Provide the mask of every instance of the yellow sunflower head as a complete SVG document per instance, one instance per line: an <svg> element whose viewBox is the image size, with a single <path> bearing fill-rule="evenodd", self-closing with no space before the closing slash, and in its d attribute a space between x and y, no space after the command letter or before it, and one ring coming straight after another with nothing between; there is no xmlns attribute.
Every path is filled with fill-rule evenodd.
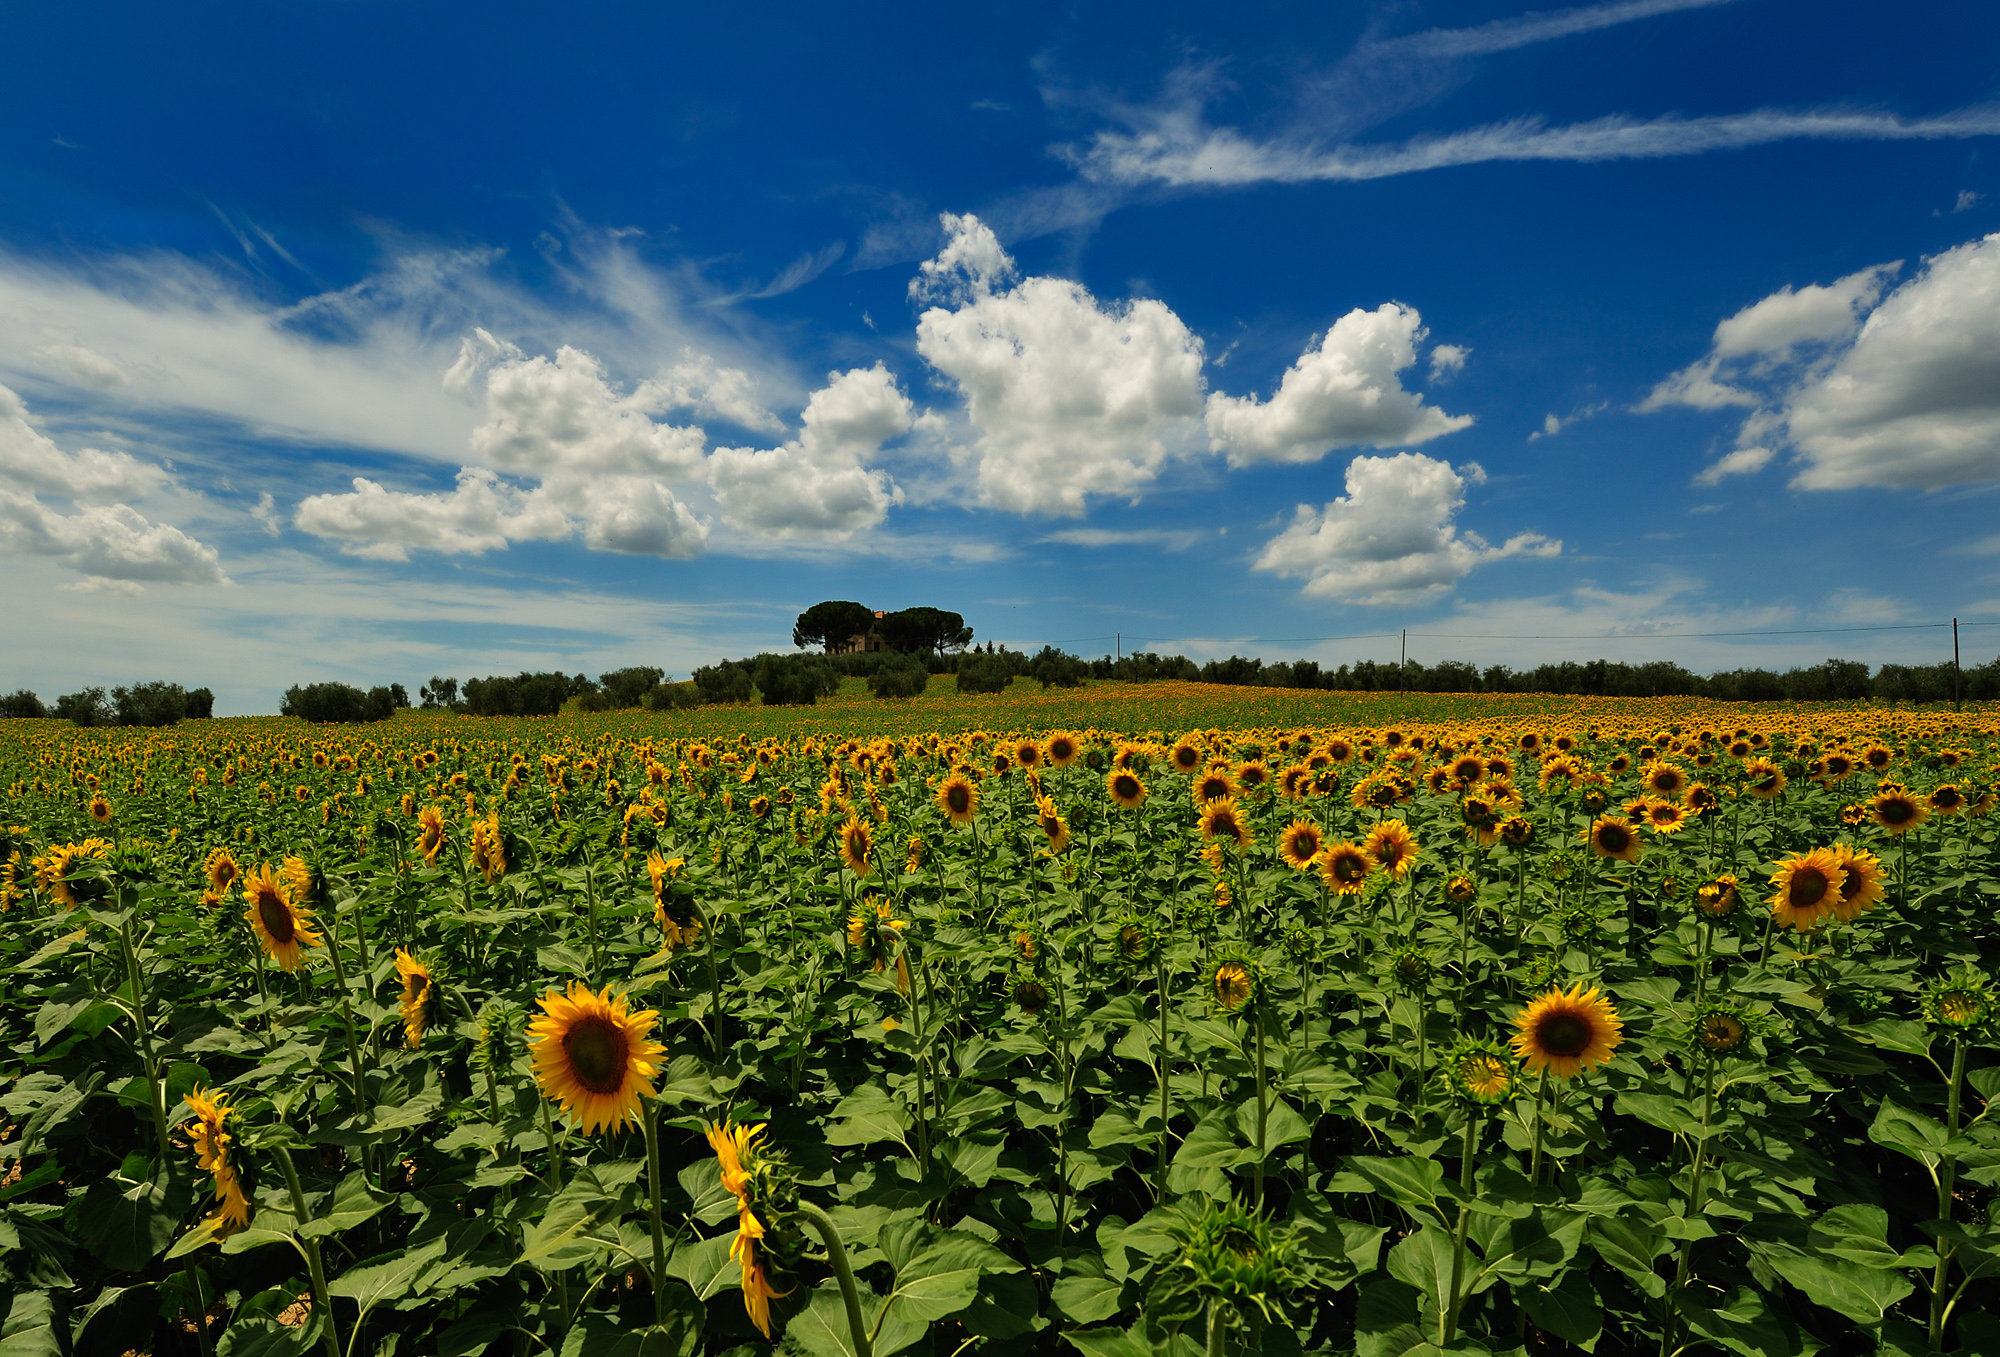
<svg viewBox="0 0 2000 1357"><path fill-rule="evenodd" d="M796 1248L790 1218L797 1205L796 1183L785 1154L762 1143L763 1124L746 1127L729 1122L706 1127L706 1138L717 1159L723 1186L738 1200L738 1228L729 1255L739 1265L741 1290L747 1315L768 1339L771 1335L770 1301L791 1294L791 1289L777 1290L774 1278L789 1269L785 1259Z"/></svg>
<svg viewBox="0 0 2000 1357"><path fill-rule="evenodd" d="M296 971L303 963L305 950L322 946L322 940L314 928L311 911L295 902L286 880L266 862L244 878L245 918L266 953L286 972Z"/></svg>
<svg viewBox="0 0 2000 1357"><path fill-rule="evenodd" d="M427 964L399 947L395 955L395 968L402 985L399 1006L408 1049L417 1050L425 1030L433 1001L436 982L436 975Z"/></svg>
<svg viewBox="0 0 2000 1357"><path fill-rule="evenodd" d="M424 806L418 816L419 829L417 847L427 864L433 864L445 842L446 830L443 812L437 805Z"/></svg>
<svg viewBox="0 0 2000 1357"><path fill-rule="evenodd" d="M1563 1079L1609 1060L1622 1039L1622 1025L1610 1000L1595 987L1587 989L1580 982L1568 990L1550 989L1522 1010L1515 1018L1516 1033L1510 1045L1530 1073L1546 1069Z"/></svg>
<svg viewBox="0 0 2000 1357"><path fill-rule="evenodd" d="M1201 810L1200 829L1205 840L1232 844L1239 849L1247 849L1253 841L1246 819L1233 796L1207 802Z"/></svg>
<svg viewBox="0 0 2000 1357"><path fill-rule="evenodd" d="M1240 1011L1255 1000L1260 986L1260 971L1255 962L1245 957L1233 956L1221 960L1212 971L1210 985L1210 997L1219 1011L1230 1015Z"/></svg>
<svg viewBox="0 0 2000 1357"><path fill-rule="evenodd" d="M1108 794L1116 805L1125 809L1133 809L1142 805L1147 798L1148 790L1137 774L1129 770L1114 767L1107 775L1106 784Z"/></svg>
<svg viewBox="0 0 2000 1357"><path fill-rule="evenodd" d="M979 793L977 786L961 774L953 773L939 786L936 797L937 804L953 825L966 825L975 819L978 811Z"/></svg>
<svg viewBox="0 0 2000 1357"><path fill-rule="evenodd" d="M1601 816L1594 821L1587 832L1590 847L1594 856L1635 863L1640 850L1639 836L1633 825L1623 817Z"/></svg>
<svg viewBox="0 0 2000 1357"><path fill-rule="evenodd" d="M1778 923L1801 932L1809 931L1838 916L1836 906L1841 901L1845 874L1838 856L1830 849L1821 848L1790 855L1778 864L1772 875L1773 893L1770 903Z"/></svg>
<svg viewBox="0 0 2000 1357"><path fill-rule="evenodd" d="M1418 859L1420 851L1418 840L1401 819L1386 819L1373 826L1365 837L1361 847L1368 857L1392 878L1399 880L1406 876Z"/></svg>
<svg viewBox="0 0 2000 1357"><path fill-rule="evenodd" d="M227 847L217 847L209 853L204 864L204 872L207 883L207 899L212 903L219 902L228 895L241 875L241 867Z"/></svg>
<svg viewBox="0 0 2000 1357"><path fill-rule="evenodd" d="M1952 974L1933 981L1925 987L1921 1001L1923 1016L1927 1022L1954 1034L1965 1034L1984 1028L1993 1020L2000 1005L1990 981L1984 974L1968 966Z"/></svg>
<svg viewBox="0 0 2000 1357"><path fill-rule="evenodd" d="M1930 814L1929 808L1903 788L1884 785L1871 800L1870 808L1876 821L1883 829L1892 834L1902 834L1922 824Z"/></svg>
<svg viewBox="0 0 2000 1357"><path fill-rule="evenodd" d="M1696 908L1703 914L1713 918L1726 917L1734 912L1740 903L1740 882L1734 874L1723 873L1697 888L1695 899Z"/></svg>
<svg viewBox="0 0 2000 1357"><path fill-rule="evenodd" d="M1744 1054L1755 1029L1754 1019L1749 1011L1733 1000L1711 1000L1694 1015L1690 1025L1689 1039L1694 1048L1711 1056L1730 1056Z"/></svg>
<svg viewBox="0 0 2000 1357"><path fill-rule="evenodd" d="M1885 897L1887 876L1880 859L1871 852L1848 845L1835 845L1832 851L1844 875L1840 883L1839 896L1832 904L1833 911L1843 921L1851 921L1873 908Z"/></svg>
<svg viewBox="0 0 2000 1357"><path fill-rule="evenodd" d="M840 828L840 851L843 864L857 876L867 876L873 869L872 855L873 831L867 820L857 815L850 815Z"/></svg>
<svg viewBox="0 0 2000 1357"><path fill-rule="evenodd" d="M574 981L566 995L551 990L537 1001L543 1013L528 1024L529 1055L537 1084L586 1134L637 1124L644 1100L654 1095L653 1079L665 1047L649 1039L659 1017L655 1010L631 1011L625 994L614 995L608 986L599 994Z"/></svg>
<svg viewBox="0 0 2000 1357"><path fill-rule="evenodd" d="M1324 846L1324 839L1319 827L1310 821L1296 818L1280 835L1279 852L1283 860L1295 870L1304 870L1311 866Z"/></svg>
<svg viewBox="0 0 2000 1357"><path fill-rule="evenodd" d="M1446 1054L1440 1066L1441 1077L1453 1093L1471 1103L1488 1106L1503 1103L1516 1094L1519 1082L1519 1062L1505 1049L1491 1042L1460 1038Z"/></svg>

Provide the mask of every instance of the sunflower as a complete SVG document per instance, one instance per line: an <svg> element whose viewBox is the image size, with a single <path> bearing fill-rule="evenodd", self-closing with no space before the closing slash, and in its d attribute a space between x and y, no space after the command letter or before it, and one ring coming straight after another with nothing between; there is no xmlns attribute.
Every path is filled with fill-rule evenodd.
<svg viewBox="0 0 2000 1357"><path fill-rule="evenodd" d="M1610 1001L1596 986L1586 990L1580 982L1566 991L1552 987L1516 1016L1512 1049L1530 1073L1547 1069L1564 1079L1608 1060L1622 1040L1622 1025Z"/></svg>
<svg viewBox="0 0 2000 1357"><path fill-rule="evenodd" d="M1278 785L1281 795L1288 800L1300 800L1306 795L1310 788L1313 771L1307 764L1298 763L1290 765L1281 772L1278 779Z"/></svg>
<svg viewBox="0 0 2000 1357"><path fill-rule="evenodd" d="M1304 870L1311 866L1325 844L1318 825L1303 819L1295 819L1280 835L1279 852L1282 859L1295 870Z"/></svg>
<svg viewBox="0 0 2000 1357"><path fill-rule="evenodd" d="M1967 800L1959 788L1952 784L1941 784L1926 799L1926 804L1931 811L1943 815L1950 815L1960 813L1966 808Z"/></svg>
<svg viewBox="0 0 2000 1357"><path fill-rule="evenodd" d="M1716 918L1725 917L1733 913L1740 902L1740 882L1734 874L1724 873L1699 887L1695 897L1696 907L1705 915Z"/></svg>
<svg viewBox="0 0 2000 1357"><path fill-rule="evenodd" d="M1363 848L1347 840L1327 846L1318 856L1318 867L1323 880L1329 889L1340 895L1359 894L1365 889L1368 877L1377 866L1377 860Z"/></svg>
<svg viewBox="0 0 2000 1357"><path fill-rule="evenodd" d="M112 809L109 802L101 794L92 797L88 805L88 813L93 820L101 824L106 823L112 818Z"/></svg>
<svg viewBox="0 0 2000 1357"><path fill-rule="evenodd" d="M1485 774L1485 762L1477 755L1464 755L1454 760L1448 767L1448 777L1462 786L1468 786L1482 779Z"/></svg>
<svg viewBox="0 0 2000 1357"><path fill-rule="evenodd" d="M1646 765L1641 772L1641 783L1648 793L1658 798L1677 799L1683 794L1688 782L1687 774L1676 765L1662 761L1655 761Z"/></svg>
<svg viewBox="0 0 2000 1357"><path fill-rule="evenodd" d="M1695 1015L1690 1028L1691 1043L1698 1049L1712 1056L1739 1054L1747 1044L1752 1033L1752 1025L1749 1013L1731 1000L1717 1000L1706 1005Z"/></svg>
<svg viewBox="0 0 2000 1357"><path fill-rule="evenodd" d="M1687 810L1681 803L1655 800L1646 807L1646 826L1659 834L1670 834L1679 832L1687 824Z"/></svg>
<svg viewBox="0 0 2000 1357"><path fill-rule="evenodd" d="M313 928L311 909L295 902L291 890L284 879L267 864L244 878L244 891L247 904L245 917L266 953L286 972L297 971L303 962L305 949L322 946L322 940Z"/></svg>
<svg viewBox="0 0 2000 1357"><path fill-rule="evenodd" d="M841 825L841 858L846 867L857 876L867 876L872 869L871 855L873 840L872 828L866 820L854 813Z"/></svg>
<svg viewBox="0 0 2000 1357"><path fill-rule="evenodd" d="M1227 797L1207 803L1201 810L1200 830L1204 839L1212 841L1231 841L1240 849L1247 849L1254 840L1234 798Z"/></svg>
<svg viewBox="0 0 2000 1357"><path fill-rule="evenodd" d="M1147 922L1135 915L1126 914L1118 920L1115 936L1114 949L1119 960L1129 964L1136 964L1147 960L1152 950L1152 934Z"/></svg>
<svg viewBox="0 0 2000 1357"><path fill-rule="evenodd" d="M111 846L106 840L88 837L83 842L50 847L45 854L31 859L36 871L37 885L55 901L68 909L84 903L85 895L80 893L74 876L77 868L91 861L107 860Z"/></svg>
<svg viewBox="0 0 2000 1357"><path fill-rule="evenodd" d="M1894 757L1893 751L1879 743L1868 746L1862 754L1862 762L1869 768L1878 773L1887 769Z"/></svg>
<svg viewBox="0 0 2000 1357"><path fill-rule="evenodd" d="M1844 874L1837 897L1830 906L1838 918L1844 922L1852 921L1871 909L1885 897L1886 874L1880 859L1869 851L1846 845L1835 845L1831 850Z"/></svg>
<svg viewBox="0 0 2000 1357"><path fill-rule="evenodd" d="M1075 736L1065 731L1057 731L1048 737L1046 745L1046 759L1055 768L1067 768L1080 756L1081 747Z"/></svg>
<svg viewBox="0 0 2000 1357"><path fill-rule="evenodd" d="M1462 874L1454 874L1447 882L1445 890L1447 899L1454 904L1463 905L1475 898L1478 891L1477 884L1470 878Z"/></svg>
<svg viewBox="0 0 2000 1357"><path fill-rule="evenodd" d="M224 1237L247 1225L251 1216L251 1208L229 1151L233 1138L224 1125L232 1111L224 1094L195 1087L183 1099L195 1117L184 1129L200 1168L211 1173L218 1207L205 1224L212 1237Z"/></svg>
<svg viewBox="0 0 2000 1357"><path fill-rule="evenodd" d="M978 814L979 788L963 775L954 773L940 785L936 794L936 803L954 825L970 824Z"/></svg>
<svg viewBox="0 0 2000 1357"><path fill-rule="evenodd" d="M472 820L471 854L473 866L480 871L488 884L505 874L507 867L504 839L500 828L498 811L494 810L486 818Z"/></svg>
<svg viewBox="0 0 2000 1357"><path fill-rule="evenodd" d="M1142 805L1148 796L1147 788L1137 775L1131 771L1114 768L1107 776L1106 784L1109 797L1121 808L1132 809Z"/></svg>
<svg viewBox="0 0 2000 1357"><path fill-rule="evenodd" d="M1254 999L1257 989L1257 978L1254 965L1242 959L1228 959L1218 965L1211 976L1211 996L1219 1011L1231 1014L1238 1012Z"/></svg>
<svg viewBox="0 0 2000 1357"><path fill-rule="evenodd" d="M1752 796L1762 800L1772 800L1784 790L1787 780L1783 771L1772 761L1760 758L1751 761L1744 766L1744 775L1748 790Z"/></svg>
<svg viewBox="0 0 2000 1357"><path fill-rule="evenodd" d="M1191 773L1201 766L1201 752L1190 740L1182 740L1174 745L1173 749L1167 756L1167 761L1176 773Z"/></svg>
<svg viewBox="0 0 2000 1357"><path fill-rule="evenodd" d="M739 1200L739 1226L729 1257L740 1265L740 1285L747 1315L766 1337L770 1337L770 1301L792 1293L777 1290L771 1285L766 1223L758 1217L760 1210L775 1228L780 1207L773 1169L783 1170L782 1160L759 1144L765 1124L747 1127L726 1123L706 1127L706 1137L717 1158L722 1186Z"/></svg>
<svg viewBox="0 0 2000 1357"><path fill-rule="evenodd" d="M1510 847L1518 849L1527 847L1533 840L1535 833L1535 826L1526 816L1516 814L1508 816L1501 821L1497 828L1499 839Z"/></svg>
<svg viewBox="0 0 2000 1357"><path fill-rule="evenodd" d="M417 846L427 865L434 863L445 841L445 824L443 814L439 806L425 806L418 815L419 832Z"/></svg>
<svg viewBox="0 0 2000 1357"><path fill-rule="evenodd" d="M1038 800L1037 822L1049 841L1049 851L1054 854L1060 854L1066 851L1071 843L1071 834L1065 818L1059 814L1053 801L1043 798Z"/></svg>
<svg viewBox="0 0 2000 1357"><path fill-rule="evenodd" d="M1239 785L1247 791L1253 791L1268 786L1271 776L1268 765L1261 760L1250 760L1240 765L1236 771L1236 779Z"/></svg>
<svg viewBox="0 0 2000 1357"><path fill-rule="evenodd" d="M1376 823L1365 837L1361 847L1368 857L1393 879L1400 880L1412 869L1420 853L1419 842L1401 819L1388 819Z"/></svg>
<svg viewBox="0 0 2000 1357"><path fill-rule="evenodd" d="M436 983L435 975L428 965L399 947L395 955L395 969L403 984L399 1005L408 1049L416 1050L421 1042Z"/></svg>
<svg viewBox="0 0 2000 1357"><path fill-rule="evenodd" d="M1494 1105L1506 1101L1517 1089L1519 1066L1506 1050L1494 1043L1461 1038L1446 1055L1441 1066L1442 1076L1451 1090L1475 1104Z"/></svg>
<svg viewBox="0 0 2000 1357"><path fill-rule="evenodd" d="M217 847L209 853L204 863L204 872L207 883L207 889L202 901L207 904L218 904L227 897L241 875L241 867L227 847Z"/></svg>
<svg viewBox="0 0 2000 1357"><path fill-rule="evenodd" d="M1430 954L1416 945L1406 945L1390 953L1387 958L1386 969L1388 976L1405 989L1415 991L1423 989L1433 973L1434 967Z"/></svg>
<svg viewBox="0 0 2000 1357"><path fill-rule="evenodd" d="M1891 834L1901 834L1920 825L1929 817L1929 809L1901 787L1885 784L1871 800L1870 808L1877 823Z"/></svg>
<svg viewBox="0 0 2000 1357"><path fill-rule="evenodd" d="M1236 784L1227 770L1214 767L1196 778L1192 785L1192 796L1197 808L1209 802L1232 797L1236 790Z"/></svg>
<svg viewBox="0 0 2000 1357"><path fill-rule="evenodd" d="M1594 856L1636 863L1640 850L1639 837L1633 825L1622 817L1602 816L1594 821L1587 832L1588 841Z"/></svg>
<svg viewBox="0 0 2000 1357"><path fill-rule="evenodd" d="M528 1025L528 1045L533 1072L543 1095L556 1101L586 1134L638 1124L643 1102L654 1095L653 1079L665 1047L648 1039L659 1017L655 1010L630 1011L626 994L613 995L609 985L599 994L579 982L572 982L567 996L551 990L537 1001L544 1013Z"/></svg>
<svg viewBox="0 0 2000 1357"><path fill-rule="evenodd" d="M1720 810L1720 800L1712 789L1701 783L1693 783L1688 788L1681 802L1688 814L1697 818L1711 816Z"/></svg>
<svg viewBox="0 0 2000 1357"><path fill-rule="evenodd" d="M1957 1033L1963 1033L1983 1026L1994 1017L1996 1006L1996 997L1987 977L1968 966L1955 973L1931 982L1925 989L1920 1003L1925 1021Z"/></svg>
<svg viewBox="0 0 2000 1357"><path fill-rule="evenodd" d="M1774 891L1770 904L1777 921L1800 932L1810 931L1830 917L1837 917L1836 905L1841 899L1845 873L1836 854L1831 849L1819 848L1802 854L1794 853L1779 863L1772 876Z"/></svg>

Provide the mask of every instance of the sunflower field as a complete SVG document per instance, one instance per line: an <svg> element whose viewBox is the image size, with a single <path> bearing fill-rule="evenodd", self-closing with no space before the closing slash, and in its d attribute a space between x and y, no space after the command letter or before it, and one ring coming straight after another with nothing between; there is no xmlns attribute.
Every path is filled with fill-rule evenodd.
<svg viewBox="0 0 2000 1357"><path fill-rule="evenodd" d="M0 1354L759 1357L937 1357L1642 1353L2000 1353L2000 1130L1986 1100L1999 1092L2000 713L1464 698L1338 715L1231 690L1232 721L1161 684L1163 702L1115 692L966 729L965 707L878 704L783 722L755 711L505 720L407 714L372 728L241 718L144 731L1 722Z"/></svg>

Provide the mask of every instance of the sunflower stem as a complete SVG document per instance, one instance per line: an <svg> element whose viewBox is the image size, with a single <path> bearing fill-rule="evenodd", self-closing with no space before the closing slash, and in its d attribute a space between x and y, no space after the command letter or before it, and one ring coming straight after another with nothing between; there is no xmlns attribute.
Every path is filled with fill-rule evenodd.
<svg viewBox="0 0 2000 1357"><path fill-rule="evenodd" d="M1255 1194L1255 1209L1262 1213L1265 1197L1265 1188L1267 1129L1267 1079L1265 1039L1263 1017L1263 997L1260 993L1253 999L1251 1020L1255 1033L1255 1063L1257 1110L1257 1157L1254 1174Z"/></svg>
<svg viewBox="0 0 2000 1357"><path fill-rule="evenodd" d="M1453 1238L1453 1260L1447 1307L1441 1318L1438 1346L1448 1349L1456 1332L1464 1298L1461 1293L1466 1245L1472 1211L1470 1207L1474 1181L1474 1155L1478 1136L1479 1120L1475 1111L1467 1107L1461 1154L1459 1211Z"/></svg>
<svg viewBox="0 0 2000 1357"><path fill-rule="evenodd" d="M651 1280L654 1294L655 1322L664 1326L667 1321L665 1275L666 1255L662 1208L662 1168L657 1126L657 1108L653 1102L642 1102L640 1110L646 1149L652 1253Z"/></svg>
<svg viewBox="0 0 2000 1357"><path fill-rule="evenodd" d="M1691 1166L1690 1181L1683 1218L1692 1222L1702 1205L1704 1176L1707 1165L1708 1133L1715 1101L1713 1056L1704 1059L1704 1093L1699 1140L1696 1145ZM1686 1285L1691 1271L1692 1240L1683 1240L1677 1262L1673 1290L1677 1291ZM1661 1357L1669 1357L1674 1329L1673 1299L1670 1292L1667 1303L1669 1307L1668 1320L1662 1331Z"/></svg>
<svg viewBox="0 0 2000 1357"><path fill-rule="evenodd" d="M1224 1357L1226 1328L1226 1318L1220 1298L1210 1300L1207 1318L1207 1324L1205 1357Z"/></svg>
<svg viewBox="0 0 2000 1357"><path fill-rule="evenodd" d="M1169 1016L1166 955L1163 936L1154 942L1159 1020L1157 1063L1160 1103L1160 1127L1156 1160L1156 1200L1163 1202L1166 1194L1167 1166L1167 1150L1170 1094L1169 1069Z"/></svg>
<svg viewBox="0 0 2000 1357"><path fill-rule="evenodd" d="M1550 1071L1545 1065L1541 1072L1537 1087L1535 1103L1535 1121L1532 1138L1530 1173L1530 1189L1539 1187L1539 1174L1542 1161L1545 1123L1544 1106L1549 1087Z"/></svg>
<svg viewBox="0 0 2000 1357"><path fill-rule="evenodd" d="M190 1321L196 1332L202 1357L213 1357L214 1348L213 1339L209 1332L207 1306L202 1287L202 1273L191 1255L187 1260L185 1269L189 1286L194 1296Z"/></svg>
<svg viewBox="0 0 2000 1357"><path fill-rule="evenodd" d="M148 1088L148 1099L162 1160L170 1149L165 1103L165 1094L152 1044L146 1010L144 981L136 944L132 935L130 913L136 906L136 896L121 922L121 938L125 964L132 991L132 1011Z"/></svg>
<svg viewBox="0 0 2000 1357"><path fill-rule="evenodd" d="M1942 1351L1945 1326L1949 1312L1945 1291L1955 1247L1943 1237L1938 1240L1938 1258L1931 1284L1931 1302L1928 1330L1929 1344L1933 1351ZM1947 1128L1949 1138L1956 1138L1960 1128L1962 1087L1967 1057L1967 1045L1962 1037L1954 1037L1952 1068L1948 1083ZM1943 1154L1937 1176L1937 1219L1947 1224L1951 1221L1957 1161L1956 1154Z"/></svg>
<svg viewBox="0 0 2000 1357"><path fill-rule="evenodd" d="M824 1243L841 1292L852 1338L854 1357L872 1357L872 1348L861 1308L856 1284L838 1227L828 1215L811 1202L799 1201L797 1208L798 1214L814 1227Z"/></svg>
<svg viewBox="0 0 2000 1357"><path fill-rule="evenodd" d="M323 1316L322 1345L328 1357L341 1357L336 1318L331 1307L319 1239L315 1237L300 1238L295 1234L307 1257L313 1309ZM273 1150L281 1165L292 1201L295 1219L301 1226L312 1219L295 1165L287 1148L277 1144Z"/></svg>

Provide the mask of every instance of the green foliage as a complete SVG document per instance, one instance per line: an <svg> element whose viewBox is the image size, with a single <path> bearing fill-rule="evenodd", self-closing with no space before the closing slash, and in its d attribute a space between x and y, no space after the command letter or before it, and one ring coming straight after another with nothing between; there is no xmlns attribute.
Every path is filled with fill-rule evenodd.
<svg viewBox="0 0 2000 1357"><path fill-rule="evenodd" d="M351 685L334 681L301 686L296 685L286 691L280 709L280 715L297 717L317 724L387 721L397 709L395 692L388 686L379 686L365 692Z"/></svg>
<svg viewBox="0 0 2000 1357"><path fill-rule="evenodd" d="M725 660L711 666L697 667L690 677L703 703L746 703L751 700L755 686L749 667L743 664Z"/></svg>
<svg viewBox="0 0 2000 1357"><path fill-rule="evenodd" d="M853 601L825 601L812 606L798 616L792 634L793 644L798 647L817 645L828 651L847 644L856 636L865 635L875 624L874 610Z"/></svg>
<svg viewBox="0 0 2000 1357"><path fill-rule="evenodd" d="M878 699L912 699L925 691L930 677L928 666L915 656L893 655L888 662L881 664L867 680L870 693Z"/></svg>
<svg viewBox="0 0 2000 1357"><path fill-rule="evenodd" d="M1012 681L1015 671L1007 657L993 654L977 654L961 658L957 668L957 691L966 694L989 694L1002 692Z"/></svg>

